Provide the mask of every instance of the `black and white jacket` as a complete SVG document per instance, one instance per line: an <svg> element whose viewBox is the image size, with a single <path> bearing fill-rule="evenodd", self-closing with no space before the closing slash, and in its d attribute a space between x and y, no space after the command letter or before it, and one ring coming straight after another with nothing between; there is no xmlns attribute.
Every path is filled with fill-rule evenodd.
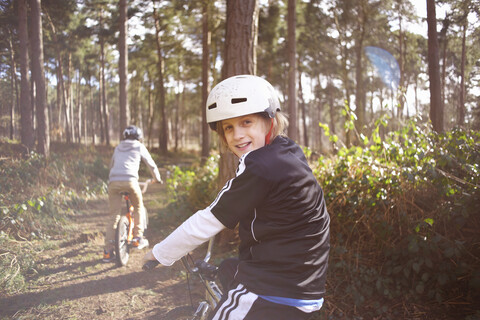
<svg viewBox="0 0 480 320"><path fill-rule="evenodd" d="M153 254L163 265L170 265L187 253L226 227L233 228L239 225L240 246L239 251L240 264L234 280L245 285L250 291L260 295L268 295L299 299L318 299L323 297L325 290L325 282L329 250L329 219L322 190L314 176L300 147L287 137L277 137L271 144L246 154L240 160L236 177L228 181L215 200L209 207L196 213L186 221L166 239L154 247Z"/></svg>

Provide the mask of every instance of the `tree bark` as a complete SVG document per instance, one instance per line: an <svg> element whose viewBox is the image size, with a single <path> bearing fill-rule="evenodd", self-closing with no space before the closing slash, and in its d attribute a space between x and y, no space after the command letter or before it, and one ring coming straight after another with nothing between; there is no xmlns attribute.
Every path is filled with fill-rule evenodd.
<svg viewBox="0 0 480 320"><path fill-rule="evenodd" d="M10 130L9 135L11 140L15 139L14 138L15 126L15 111L18 107L17 81L16 70L17 69L15 60L14 55L13 40L12 42L13 36L10 28L8 28L8 36L9 34L8 40L10 59L10 64L11 64L10 68L11 74L10 73L11 78L10 85L11 85L10 92L11 97L10 106Z"/></svg>
<svg viewBox="0 0 480 320"><path fill-rule="evenodd" d="M211 42L211 34L209 31L208 23L209 19L209 0L204 0L203 3L202 28L202 47L203 45L202 54L202 102L201 106L202 122L202 150L201 152L202 162L206 161L209 155L210 149L210 141L209 126L206 122L206 102L208 97L209 89L209 73L210 67L209 50Z"/></svg>
<svg viewBox="0 0 480 320"><path fill-rule="evenodd" d="M46 157L49 156L50 141L49 132L48 113L46 97L46 90L44 68L43 41L43 34L41 14L41 0L30 0L32 15L33 30L36 30L32 35L32 62L32 74L35 84L36 95L35 99L36 105L37 133L37 151Z"/></svg>
<svg viewBox="0 0 480 320"><path fill-rule="evenodd" d="M404 47L404 33L402 25L402 14L399 14L398 18L399 26L399 59L398 64L399 62L400 76L399 86L398 90L402 93L405 92L406 85L404 84L405 80L404 71L404 54L405 56ZM405 103L404 99L403 98L403 93L397 96L399 96L399 104L400 106L398 112L398 118L402 118L403 111ZM399 5L401 6L402 4L400 1ZM372 111L372 115L373 117L373 113ZM400 11L402 11L401 8Z"/></svg>
<svg viewBox="0 0 480 320"><path fill-rule="evenodd" d="M355 77L356 83L355 98L355 102L356 108L355 112L358 118L356 127L359 133L364 132L364 127L366 123L366 117L365 119L366 109L366 102L365 83L363 73L364 73L363 60L363 44L366 30L365 29L366 21L367 17L363 6L365 5L361 2L359 10L360 14L359 18L358 32L356 36L355 43L355 54L356 58Z"/></svg>
<svg viewBox="0 0 480 320"><path fill-rule="evenodd" d="M255 52L258 35L258 19L259 9L257 0L227 0L227 17L226 28L225 51L225 62L223 68L223 79L236 75L245 74L256 74L256 56ZM220 143L219 185L223 186L227 181L235 176L235 171L238 164L238 158Z"/></svg>
<svg viewBox="0 0 480 320"><path fill-rule="evenodd" d="M26 146L29 151L35 146L35 139L33 127L33 112L30 97L29 61L28 48L27 16L27 7L26 0L18 0L18 12L19 22L18 31L19 35L20 71L21 76L20 83L20 106L21 140L22 144Z"/></svg>
<svg viewBox="0 0 480 320"><path fill-rule="evenodd" d="M303 96L303 91L301 79L302 77L302 72L298 72L298 83L299 93L300 107L302 114L302 118L303 138L303 144L308 147L310 146L309 141L308 129L307 120L306 107L306 103Z"/></svg>
<svg viewBox="0 0 480 320"><path fill-rule="evenodd" d="M462 47L461 68L459 97L458 114L458 123L457 121L458 126L463 127L465 122L465 74L466 52L466 33L468 25L468 20L466 16L463 26L462 37Z"/></svg>
<svg viewBox="0 0 480 320"><path fill-rule="evenodd" d="M437 31L436 20L435 0L427 0L427 13L428 35L428 64L430 88L430 118L432 122L433 128L436 132L443 132L444 130L443 120L444 114L444 106L441 97L440 71L439 68L439 51Z"/></svg>
<svg viewBox="0 0 480 320"><path fill-rule="evenodd" d="M296 57L296 0L288 0L287 23L288 34L287 35L287 47L289 64L288 73L288 106L289 120L288 135L293 140L298 140L298 131L297 108L297 95L296 82L297 78L296 76L297 72Z"/></svg>
<svg viewBox="0 0 480 320"><path fill-rule="evenodd" d="M127 0L120 0L119 3L120 18L119 21L119 42L118 46L119 54L119 97L120 117L119 121L120 127L120 132L119 137L121 140L122 136L123 129L127 127L129 123L129 110L127 92L128 94L128 58L127 35Z"/></svg>
<svg viewBox="0 0 480 320"><path fill-rule="evenodd" d="M160 18L157 11L155 7L155 0L153 2L153 14L155 21L155 27L156 31L155 34L156 38L157 58L158 84L159 104L159 108L161 119L160 127L159 146L160 154L166 155L168 150L168 137L165 100L164 74L164 61L162 51L160 32Z"/></svg>
<svg viewBox="0 0 480 320"><path fill-rule="evenodd" d="M100 93L101 103L100 107L101 113L100 121L102 122L101 129L102 129L101 140L108 146L110 145L109 126L109 112L107 99L106 92L105 69L105 57L104 40L103 35L100 36L101 58L100 78L101 85L101 89Z"/></svg>

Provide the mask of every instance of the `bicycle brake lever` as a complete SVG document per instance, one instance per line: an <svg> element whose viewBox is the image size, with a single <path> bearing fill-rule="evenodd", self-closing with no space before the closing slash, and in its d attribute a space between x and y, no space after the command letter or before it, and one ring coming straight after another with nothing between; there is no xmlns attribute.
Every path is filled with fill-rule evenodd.
<svg viewBox="0 0 480 320"><path fill-rule="evenodd" d="M157 260L151 260L147 261L143 266L142 269L145 271L149 271L154 269L159 263Z"/></svg>

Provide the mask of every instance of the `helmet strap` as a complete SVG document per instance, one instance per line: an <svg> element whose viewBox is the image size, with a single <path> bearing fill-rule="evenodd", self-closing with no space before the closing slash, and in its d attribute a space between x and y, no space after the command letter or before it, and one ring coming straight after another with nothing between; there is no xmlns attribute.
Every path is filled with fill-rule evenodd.
<svg viewBox="0 0 480 320"><path fill-rule="evenodd" d="M265 138L265 145L271 144L269 143L272 141L270 141L272 133L272 131L274 123L274 119L272 117L271 119L271 125L269 130Z"/></svg>

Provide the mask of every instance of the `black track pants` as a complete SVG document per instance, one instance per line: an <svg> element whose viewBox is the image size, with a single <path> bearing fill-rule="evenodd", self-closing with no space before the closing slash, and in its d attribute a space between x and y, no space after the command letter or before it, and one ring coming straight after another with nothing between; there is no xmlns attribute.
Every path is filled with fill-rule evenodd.
<svg viewBox="0 0 480 320"><path fill-rule="evenodd" d="M231 289L228 294L224 294L215 311L213 317L210 317L211 320L305 320L311 316L311 314L303 312L295 307L278 304L265 300L250 292L241 284L236 287Z"/></svg>

